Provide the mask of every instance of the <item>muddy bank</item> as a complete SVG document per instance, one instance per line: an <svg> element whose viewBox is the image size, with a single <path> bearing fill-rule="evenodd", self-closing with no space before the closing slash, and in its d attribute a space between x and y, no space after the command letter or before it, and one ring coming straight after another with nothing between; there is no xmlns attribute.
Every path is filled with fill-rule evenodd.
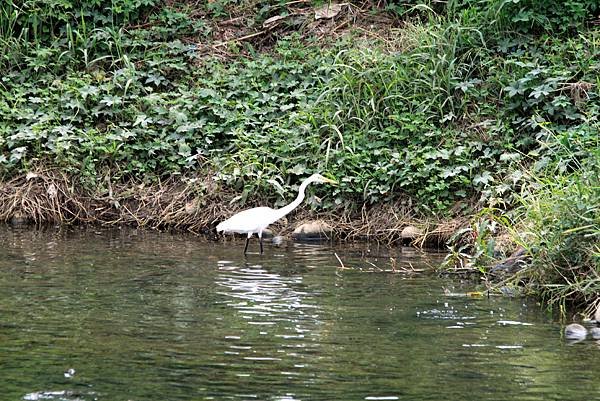
<svg viewBox="0 0 600 401"><path fill-rule="evenodd" d="M151 184L134 182L115 184L107 178L101 186L86 188L75 178L61 171L41 169L0 182L0 220L13 225L70 224L86 224L108 226L128 226L162 230L176 230L216 236L214 228L218 222L245 208L261 205L270 205L269 201L261 200L241 206L235 199L239 194L223 189L221 185L209 176L199 177L174 177L164 181ZM394 204L363 205L355 211L350 212L342 210L314 213L301 206L285 219L271 226L273 232L277 234L302 239L302 235L313 237L321 231L324 236L340 240L374 240L390 244L411 243L416 246L442 246L455 232L468 225L468 217L443 220L424 219L416 217L406 206ZM328 230L319 229L319 224Z"/></svg>

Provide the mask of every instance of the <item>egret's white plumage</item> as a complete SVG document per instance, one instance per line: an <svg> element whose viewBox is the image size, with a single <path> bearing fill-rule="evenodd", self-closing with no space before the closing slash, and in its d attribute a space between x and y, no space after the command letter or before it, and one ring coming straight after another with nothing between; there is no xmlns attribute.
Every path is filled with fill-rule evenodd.
<svg viewBox="0 0 600 401"><path fill-rule="evenodd" d="M269 225L280 219L289 213L302 203L305 197L305 191L307 186L311 183L335 183L335 181L326 178L319 174L313 174L300 185L298 196L293 202L279 209L274 209L267 207L258 207L245 210L236 214L217 225L216 230L225 232L247 234L247 238L244 253L246 253L249 240L253 233L257 233L260 241L261 254L263 252L262 241L262 233Z"/></svg>

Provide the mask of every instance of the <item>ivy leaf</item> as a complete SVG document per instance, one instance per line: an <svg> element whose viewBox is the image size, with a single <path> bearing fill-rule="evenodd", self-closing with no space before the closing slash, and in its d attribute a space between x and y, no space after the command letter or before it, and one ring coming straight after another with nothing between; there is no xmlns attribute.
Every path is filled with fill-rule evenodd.
<svg viewBox="0 0 600 401"><path fill-rule="evenodd" d="M121 97L117 96L110 95L106 95L101 99L99 103L105 105L109 107L116 105L121 105L122 101Z"/></svg>
<svg viewBox="0 0 600 401"><path fill-rule="evenodd" d="M178 153L179 155L183 157L186 157L190 156L191 152L191 148L187 143L183 142L181 142L180 144L179 142Z"/></svg>
<svg viewBox="0 0 600 401"><path fill-rule="evenodd" d="M99 88L93 85L87 85L79 89L79 92L82 97L84 100L89 96L93 96L97 95L99 92Z"/></svg>
<svg viewBox="0 0 600 401"><path fill-rule="evenodd" d="M511 85L504 88L504 92L505 90L507 92L509 97L513 97L517 95L518 94L522 94L524 89L520 88L519 82L515 82L515 83Z"/></svg>
<svg viewBox="0 0 600 401"><path fill-rule="evenodd" d="M298 164L293 167L294 168L288 169L288 171L290 174L299 175L304 175L306 171L306 166L302 164Z"/></svg>
<svg viewBox="0 0 600 401"><path fill-rule="evenodd" d="M146 84L152 84L157 87L158 87L165 82L166 82L166 78L160 75L153 74L149 74L146 80L145 81Z"/></svg>
<svg viewBox="0 0 600 401"><path fill-rule="evenodd" d="M26 154L27 148L25 147L17 147L19 148L14 148L11 152L10 161L12 162L21 160L24 155Z"/></svg>
<svg viewBox="0 0 600 401"><path fill-rule="evenodd" d="M486 171L481 174L477 175L473 178L473 184L476 185L482 184L480 185L486 186L490 183L494 181L493 177L492 176L488 171Z"/></svg>
<svg viewBox="0 0 600 401"><path fill-rule="evenodd" d="M542 85L533 89L529 96L529 97L533 97L536 99L540 98L542 96L544 97L548 95L552 91L552 87L548 85Z"/></svg>
<svg viewBox="0 0 600 401"><path fill-rule="evenodd" d="M499 158L500 161L512 161L519 160L521 159L521 155L518 153L514 153L504 152L506 153L502 153Z"/></svg>
<svg viewBox="0 0 600 401"><path fill-rule="evenodd" d="M136 116L136 120L134 121L133 126L137 126L139 125L144 128L145 128L154 121L151 118L144 114L140 114Z"/></svg>
<svg viewBox="0 0 600 401"><path fill-rule="evenodd" d="M268 179L267 182L274 186L277 192L282 196L284 195L286 191L285 190L283 187L277 180L273 179Z"/></svg>
<svg viewBox="0 0 600 401"><path fill-rule="evenodd" d="M57 133L64 136L72 132L73 130L73 126L71 125L60 125L62 126L58 126L52 129L52 132Z"/></svg>

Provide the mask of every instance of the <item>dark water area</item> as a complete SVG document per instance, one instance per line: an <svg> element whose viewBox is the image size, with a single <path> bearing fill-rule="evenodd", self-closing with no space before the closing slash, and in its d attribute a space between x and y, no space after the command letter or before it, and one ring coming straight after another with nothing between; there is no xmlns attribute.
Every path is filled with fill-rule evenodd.
<svg viewBox="0 0 600 401"><path fill-rule="evenodd" d="M0 227L0 400L480 400L600 400L600 346L591 339L574 344L562 339L560 324L531 299L465 296L466 292L480 290L476 283L428 274L385 273L376 269L390 269L392 255L397 267L428 268L441 262L444 254L419 252L408 248L390 250L366 244L350 246L286 243L279 247L266 244L265 255L242 255L243 241L209 242L190 236L130 230L15 230ZM336 253L350 270L341 270Z"/></svg>

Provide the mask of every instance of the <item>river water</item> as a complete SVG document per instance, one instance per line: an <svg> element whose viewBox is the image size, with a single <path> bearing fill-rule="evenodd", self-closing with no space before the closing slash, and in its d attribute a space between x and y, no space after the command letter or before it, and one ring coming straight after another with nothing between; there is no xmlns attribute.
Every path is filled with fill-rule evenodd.
<svg viewBox="0 0 600 401"><path fill-rule="evenodd" d="M265 246L265 255L242 255L243 241L209 242L190 236L129 230L16 230L0 227L0 400L499 400L600 400L600 347L592 340L571 344L562 339L560 324L531 300L466 295L480 288L473 282L440 277L430 273L393 273L380 270L394 269L425 269L440 263L444 254L418 252L409 248L389 250L363 244L351 247L292 243ZM346 269L340 269L337 253Z"/></svg>

